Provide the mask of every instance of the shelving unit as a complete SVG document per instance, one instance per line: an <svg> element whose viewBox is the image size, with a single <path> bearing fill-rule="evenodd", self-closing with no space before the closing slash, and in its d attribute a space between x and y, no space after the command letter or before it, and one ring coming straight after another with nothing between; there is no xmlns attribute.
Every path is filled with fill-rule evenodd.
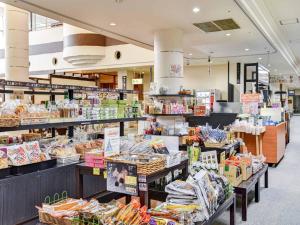
<svg viewBox="0 0 300 225"><path fill-rule="evenodd" d="M194 114L192 113L185 113L183 114L149 114L149 116L157 116L155 117L160 116L191 116Z"/></svg>
<svg viewBox="0 0 300 225"><path fill-rule="evenodd" d="M86 120L80 121L56 122L50 123L52 122L47 123L37 124L21 125L17 127L0 127L0 132L13 131L21 130L38 129L57 128L67 127L74 126L88 125L97 124L113 123L124 122L137 121L142 120L146 120L146 117L138 117L136 118L119 118L115 119L97 120Z"/></svg>
<svg viewBox="0 0 300 225"><path fill-rule="evenodd" d="M149 97L195 97L195 95L189 94L150 94Z"/></svg>
<svg viewBox="0 0 300 225"><path fill-rule="evenodd" d="M3 89L0 89L0 93L7 94L11 94L15 92L12 90L6 89L6 87L17 87L23 89L29 88L29 91L26 90L22 93L33 95L37 94L44 95L49 95L51 101L55 101L55 95L65 95L67 92L60 92L56 90L67 90L68 92L69 99L72 100L75 93L81 93L82 91L91 92L98 92L119 93L119 99L122 100L124 99L124 94L136 94L137 92L133 90L117 89L110 89L95 87L90 87L71 85L49 84L38 83L28 82L15 81L0 79L0 86ZM87 125L97 124L112 123L120 122L120 135L123 136L124 134L124 122L144 120L147 118L142 117L140 118L122 118L101 120L81 121L67 121L38 124L22 125L15 127L0 127L0 132L35 129L42 129L53 128L52 133L53 138L55 134L54 128L68 127L68 131L69 137L73 137L74 131L74 126ZM35 89L43 89L41 90L33 90Z"/></svg>

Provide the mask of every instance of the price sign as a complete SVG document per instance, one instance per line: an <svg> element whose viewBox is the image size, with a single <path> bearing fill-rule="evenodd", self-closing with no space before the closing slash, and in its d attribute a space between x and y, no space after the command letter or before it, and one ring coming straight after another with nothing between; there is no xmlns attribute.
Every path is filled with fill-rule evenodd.
<svg viewBox="0 0 300 225"><path fill-rule="evenodd" d="M138 193L138 183L137 166L132 164L128 164L115 162L107 162L107 190L109 191L127 194L132 195L137 195Z"/></svg>
<svg viewBox="0 0 300 225"><path fill-rule="evenodd" d="M99 176L100 174L100 168L93 168L93 175Z"/></svg>

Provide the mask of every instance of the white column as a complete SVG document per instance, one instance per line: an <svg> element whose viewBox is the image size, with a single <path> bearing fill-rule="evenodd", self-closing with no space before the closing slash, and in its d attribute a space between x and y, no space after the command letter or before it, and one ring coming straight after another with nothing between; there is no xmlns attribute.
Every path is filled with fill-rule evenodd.
<svg viewBox="0 0 300 225"><path fill-rule="evenodd" d="M29 81L29 23L28 25L29 14L28 12L18 8L9 5L5 5L4 15L4 19L5 49L5 78L8 80L25 81Z"/></svg>
<svg viewBox="0 0 300 225"><path fill-rule="evenodd" d="M178 29L166 29L162 30L155 31L154 44L154 53L155 57L154 66L154 82L157 84L158 88L163 87L167 88L169 94L174 94L179 92L180 87L183 83L183 34L182 30Z"/></svg>
<svg viewBox="0 0 300 225"><path fill-rule="evenodd" d="M123 89L123 77L127 77L127 70L120 70L117 72L118 80L118 89Z"/></svg>

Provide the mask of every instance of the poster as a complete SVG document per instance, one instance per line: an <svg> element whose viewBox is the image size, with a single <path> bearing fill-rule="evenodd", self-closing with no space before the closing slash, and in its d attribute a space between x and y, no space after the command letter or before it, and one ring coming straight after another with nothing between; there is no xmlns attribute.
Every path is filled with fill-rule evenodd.
<svg viewBox="0 0 300 225"><path fill-rule="evenodd" d="M116 155L120 153L120 129L117 127L113 127L115 128L105 128L104 131L104 153L105 157L110 156Z"/></svg>
<svg viewBox="0 0 300 225"><path fill-rule="evenodd" d="M170 73L169 77L179 78L183 77L182 72L182 66L179 64L173 64L171 65L170 66Z"/></svg>
<svg viewBox="0 0 300 225"><path fill-rule="evenodd" d="M110 191L114 192L127 194L132 195L138 195L138 184L137 179L138 181L137 172L137 166L132 164L112 162L107 162L107 190Z"/></svg>

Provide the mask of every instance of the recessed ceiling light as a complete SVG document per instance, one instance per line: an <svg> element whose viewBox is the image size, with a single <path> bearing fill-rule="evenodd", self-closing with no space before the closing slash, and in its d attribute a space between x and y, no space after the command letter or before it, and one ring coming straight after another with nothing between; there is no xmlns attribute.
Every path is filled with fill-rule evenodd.
<svg viewBox="0 0 300 225"><path fill-rule="evenodd" d="M112 26L116 26L117 24L113 22L112 22L108 25Z"/></svg>
<svg viewBox="0 0 300 225"><path fill-rule="evenodd" d="M259 56L258 60L262 60L261 56L260 58Z"/></svg>
<svg viewBox="0 0 300 225"><path fill-rule="evenodd" d="M227 33L224 35L228 36L231 36L231 33Z"/></svg>
<svg viewBox="0 0 300 225"><path fill-rule="evenodd" d="M194 7L193 10L194 13L198 13L200 10L200 8L196 7Z"/></svg>
<svg viewBox="0 0 300 225"><path fill-rule="evenodd" d="M249 51L251 49L245 48L245 51Z"/></svg>
<svg viewBox="0 0 300 225"><path fill-rule="evenodd" d="M189 52L189 56L192 56L194 54L190 53Z"/></svg>

